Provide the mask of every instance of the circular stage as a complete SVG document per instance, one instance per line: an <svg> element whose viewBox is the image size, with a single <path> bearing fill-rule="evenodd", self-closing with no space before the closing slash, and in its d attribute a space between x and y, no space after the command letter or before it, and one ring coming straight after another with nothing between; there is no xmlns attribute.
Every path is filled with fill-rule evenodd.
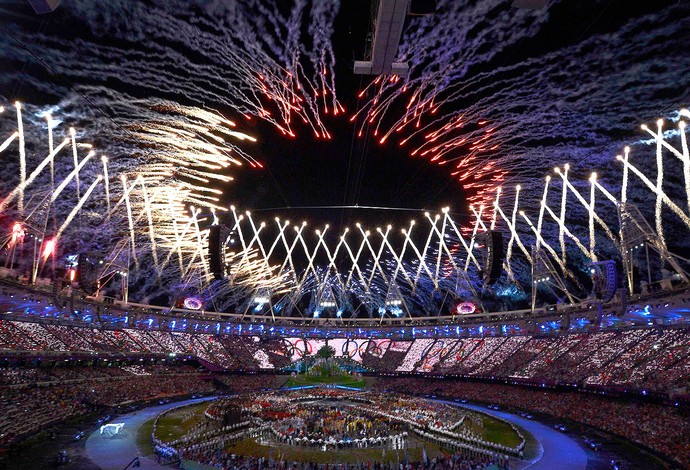
<svg viewBox="0 0 690 470"><path fill-rule="evenodd" d="M432 398L322 388L307 390L284 390L190 400L151 407L115 418L114 423L125 423L120 432L94 430L85 442L85 457L104 470L125 468L137 456L143 469L161 469L176 465L186 469L232 468L265 463L270 468L279 468L280 462L301 468L313 464L338 464L343 468L358 464L377 463L393 468L400 464L451 460L469 465L482 464L491 469L545 469L606 470L614 458L623 469L636 468L634 462L644 454L638 449L604 441L604 450L592 451L581 434L590 432L555 428L547 417L537 418L522 412L520 416L497 408ZM648 458L649 468L663 468Z"/></svg>
<svg viewBox="0 0 690 470"><path fill-rule="evenodd" d="M507 419L453 404L387 393L360 392L333 388L319 388L304 390L284 390L242 395L215 400L207 406L182 406L159 415L152 428L156 453L164 463L180 460L211 465L228 465L249 459L284 460L291 462L331 464L356 464L366 462L395 463L451 460L469 463L493 463L498 468L537 457L537 453L530 450L531 455L525 456L526 432Z"/></svg>

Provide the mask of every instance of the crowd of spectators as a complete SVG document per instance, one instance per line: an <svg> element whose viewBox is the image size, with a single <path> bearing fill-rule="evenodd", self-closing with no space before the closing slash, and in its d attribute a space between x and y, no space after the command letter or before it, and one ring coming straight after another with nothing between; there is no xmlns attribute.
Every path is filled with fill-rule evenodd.
<svg viewBox="0 0 690 470"><path fill-rule="evenodd" d="M190 355L227 370L237 370L254 371L262 369L271 370L275 368L271 358L287 358L284 347L279 341L265 342L268 347L266 351L255 344L255 337L227 337L205 334L196 334L150 330L125 329L119 330L96 329L73 326L6 320L0 320L0 350L21 351L95 352L115 352ZM284 365L290 361L283 359L280 365Z"/></svg>
<svg viewBox="0 0 690 470"><path fill-rule="evenodd" d="M690 466L690 420L685 409L635 401L617 399L596 394L577 392L564 392L506 385L447 380L443 381L409 377L407 378L380 378L374 385L374 389L381 391L392 391L410 394L427 394L478 401L543 413L561 419L567 419L583 423L629 439L670 457L679 462L684 466Z"/></svg>
<svg viewBox="0 0 690 470"><path fill-rule="evenodd" d="M647 327L620 331L599 331L543 335L402 340L383 339L365 340L366 348L358 353L367 369L386 374L424 373L481 377L516 378L536 383L563 383L621 387L659 392L679 396L690 395L690 328L675 328ZM167 354L194 356L219 369L238 371L277 370L290 363L290 345L283 339L246 335L217 335L207 328L195 333L157 330L139 322L137 328L108 329L60 324L55 320L36 322L40 317L26 316L24 320L0 320L0 350L17 351L109 352ZM39 312L52 307L54 300L42 294L14 293L10 290L2 290L3 299L10 305L21 303L23 309Z"/></svg>
<svg viewBox="0 0 690 470"><path fill-rule="evenodd" d="M175 365L134 363L126 365L104 366L92 366L76 365L68 361L63 366L50 365L39 367L23 367L17 366L0 368L0 385L13 386L47 385L77 381L86 381L116 379L134 378L134 376L162 375L199 375L199 370L197 366L180 363Z"/></svg>
<svg viewBox="0 0 690 470"><path fill-rule="evenodd" d="M260 369L278 369L290 364L291 358L287 353L285 340L278 338L265 338L254 337L252 341L246 341L243 343L251 353L255 362L256 362Z"/></svg>
<svg viewBox="0 0 690 470"><path fill-rule="evenodd" d="M8 446L16 440L36 432L47 426L93 410L155 399L194 394L207 394L216 391L212 381L204 379L192 366L171 367L163 365L135 366L119 367L64 367L42 368L0 368L0 448Z"/></svg>
<svg viewBox="0 0 690 470"><path fill-rule="evenodd" d="M212 381L200 379L193 375L155 375L143 376L129 377L126 381L104 381L90 382L81 386L82 393L81 398L86 402L104 406L113 406L148 400L153 398L172 397L180 395L199 394L208 394L216 391Z"/></svg>
<svg viewBox="0 0 690 470"><path fill-rule="evenodd" d="M690 395L690 329L645 328L640 329L545 336L523 336L449 339L385 340L370 341L367 350L361 352L364 367L383 374L404 374L408 373L516 379L533 383L590 385L652 391L678 398ZM241 371L275 370L289 363L289 355L284 342L279 339L266 340L250 336L196 334L127 328L119 330L97 329L63 325L9 320L0 320L0 350L36 352L48 351L89 353L100 352L144 353L148 354L193 356L220 370Z"/></svg>
<svg viewBox="0 0 690 470"><path fill-rule="evenodd" d="M289 461L281 458L259 457L248 455L236 455L226 451L208 450L203 452L199 452L186 456L190 459L211 467L226 470L506 470L510 468L509 461L504 458L474 455L468 452L459 452L449 455L417 461L411 461L407 459L397 462L390 462L368 461L355 464L319 464L311 462L305 462Z"/></svg>
<svg viewBox="0 0 690 470"><path fill-rule="evenodd" d="M646 328L641 329L543 336L523 336L451 339L383 340L369 341L367 350L361 352L364 367L384 374L419 373L519 379L536 383L612 386L666 393L676 397L690 395L690 329L668 329ZM290 359L285 343L278 339L267 340L249 336L200 334L132 329L112 330L6 320L0 320L0 350L25 351L104 352L147 353L153 354L193 356L220 369L235 371L275 370L289 363Z"/></svg>
<svg viewBox="0 0 690 470"><path fill-rule="evenodd" d="M28 388L2 387L0 392L0 448L5 447L15 440L37 431L43 427L86 412L91 408L87 403L80 399L81 388L62 385L58 385L51 387L32 387Z"/></svg>
<svg viewBox="0 0 690 470"><path fill-rule="evenodd" d="M647 328L622 331L569 334L549 336L526 336L444 339L423 338L412 341L398 341L373 344L363 355L363 364L384 374L423 373L493 378L520 379L534 383L612 386L666 393L675 397L690 395L690 329L657 329Z"/></svg>
<svg viewBox="0 0 690 470"><path fill-rule="evenodd" d="M216 375L215 379L224 385L228 393L241 394L256 392L263 389L269 389L281 386L276 376L268 374L250 374L248 375Z"/></svg>
<svg viewBox="0 0 690 470"><path fill-rule="evenodd" d="M402 372L410 372L416 367L420 367L425 352L429 350L436 341L433 339L427 339L425 338L416 340L411 344L407 353L400 364L395 369L395 371Z"/></svg>
<svg viewBox="0 0 690 470"><path fill-rule="evenodd" d="M42 381L49 381L52 377L48 371L34 368L5 367L7 368L0 368L0 386L13 385L17 385Z"/></svg>

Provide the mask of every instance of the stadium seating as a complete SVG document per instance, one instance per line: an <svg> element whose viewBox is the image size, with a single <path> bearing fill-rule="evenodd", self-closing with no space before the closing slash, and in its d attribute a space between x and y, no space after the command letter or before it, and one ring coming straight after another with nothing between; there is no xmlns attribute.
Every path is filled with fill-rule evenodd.
<svg viewBox="0 0 690 470"><path fill-rule="evenodd" d="M362 351L362 363L371 370L385 374L440 374L477 377L517 379L533 383L564 384L603 387L618 387L662 393L681 398L690 394L690 330L686 328L646 328L618 331L602 331L546 336L520 336L452 339L380 340L370 341L366 351ZM244 371L277 370L291 362L285 344L281 339L252 336L199 334L128 328L116 330L90 328L32 321L0 320L0 352L36 352L40 351L96 353L118 352L132 354L177 355L194 357L219 370Z"/></svg>
<svg viewBox="0 0 690 470"><path fill-rule="evenodd" d="M450 380L443 381L409 377L407 378L380 378L374 385L374 390L418 394L430 394L452 398L465 399L547 414L560 419L571 419L619 435L669 456L675 456L684 467L690 465L690 421L684 411L675 407L628 400L619 400L608 397L590 393L548 390L490 383L473 383ZM673 432L660 432L660 430L673 430Z"/></svg>

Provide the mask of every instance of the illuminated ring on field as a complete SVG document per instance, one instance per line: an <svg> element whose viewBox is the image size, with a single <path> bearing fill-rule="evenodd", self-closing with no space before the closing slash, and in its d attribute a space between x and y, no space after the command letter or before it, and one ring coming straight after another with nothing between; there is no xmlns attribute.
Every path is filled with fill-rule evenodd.
<svg viewBox="0 0 690 470"><path fill-rule="evenodd" d="M372 344L374 345L376 344L373 340L369 339L365 339L360 345L359 348L360 356L366 355L368 351Z"/></svg>
<svg viewBox="0 0 690 470"><path fill-rule="evenodd" d="M430 353L434 350L433 349L437 343L439 341L434 341L428 346L424 349L420 357L425 357Z"/></svg>
<svg viewBox="0 0 690 470"><path fill-rule="evenodd" d="M347 339L342 345L341 347L341 351L343 355L347 355L349 358L353 358L359 351L358 346L358 342L357 344L356 340ZM354 348L352 352L350 352L350 348L349 347L350 343L354 343Z"/></svg>
<svg viewBox="0 0 690 470"><path fill-rule="evenodd" d="M293 345L292 347L288 349L288 357L292 358L293 356L302 357L303 355L303 351L302 351L295 346Z"/></svg>
<svg viewBox="0 0 690 470"><path fill-rule="evenodd" d="M429 353L429 357L432 358L436 356L440 356L441 352L445 349L445 341L440 340L440 344L441 343L440 347L437 347L437 346L439 342L438 340L434 345L434 349L432 349Z"/></svg>
<svg viewBox="0 0 690 470"><path fill-rule="evenodd" d="M384 339L377 342L379 343L374 343L375 347L375 351L382 357L388 349L390 346L392 342L392 340L388 339Z"/></svg>

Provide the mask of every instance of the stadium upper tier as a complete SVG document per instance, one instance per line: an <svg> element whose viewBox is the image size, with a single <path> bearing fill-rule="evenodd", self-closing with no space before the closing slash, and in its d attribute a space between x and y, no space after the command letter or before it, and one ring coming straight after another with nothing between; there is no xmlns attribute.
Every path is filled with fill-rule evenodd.
<svg viewBox="0 0 690 470"><path fill-rule="evenodd" d="M560 327L541 328L541 323L531 322L531 331L491 326L463 327L463 334L456 334L456 325L406 326L411 334L392 334L398 327L346 327L322 325L282 327L246 322L236 323L226 332L226 322L215 322L186 318L182 313L146 319L143 313L123 312L115 306L87 309L76 301L74 306L58 307L35 291L32 295L5 286L0 297L5 314L0 322L0 347L5 357L32 354L90 354L127 355L140 354L193 356L212 370L276 371L309 354L314 354L326 344L334 347L337 356L345 356L380 374L423 374L502 379L514 381L596 387L616 387L685 396L690 375L690 329L685 322L657 321L621 328L586 327L571 319L569 327L562 323ZM116 311L124 318L114 322ZM668 302L658 308L672 308ZM453 331L445 335L445 327Z"/></svg>
<svg viewBox="0 0 690 470"><path fill-rule="evenodd" d="M577 304L559 304L530 309L448 315L434 315L431 311L427 317L387 317L333 318L283 317L243 313L227 313L125 302L106 297L90 297L75 289L58 290L48 280L38 279L37 285L31 286L0 277L0 310L6 317L51 319L68 324L123 328L127 327L191 333L251 335L266 337L286 337L291 336L317 338L354 337L410 339L424 337L502 336L587 331L595 329L622 328L645 326L680 326L690 324L690 287L684 285L672 290L653 290L644 295L616 296L604 304L596 299L587 299Z"/></svg>

